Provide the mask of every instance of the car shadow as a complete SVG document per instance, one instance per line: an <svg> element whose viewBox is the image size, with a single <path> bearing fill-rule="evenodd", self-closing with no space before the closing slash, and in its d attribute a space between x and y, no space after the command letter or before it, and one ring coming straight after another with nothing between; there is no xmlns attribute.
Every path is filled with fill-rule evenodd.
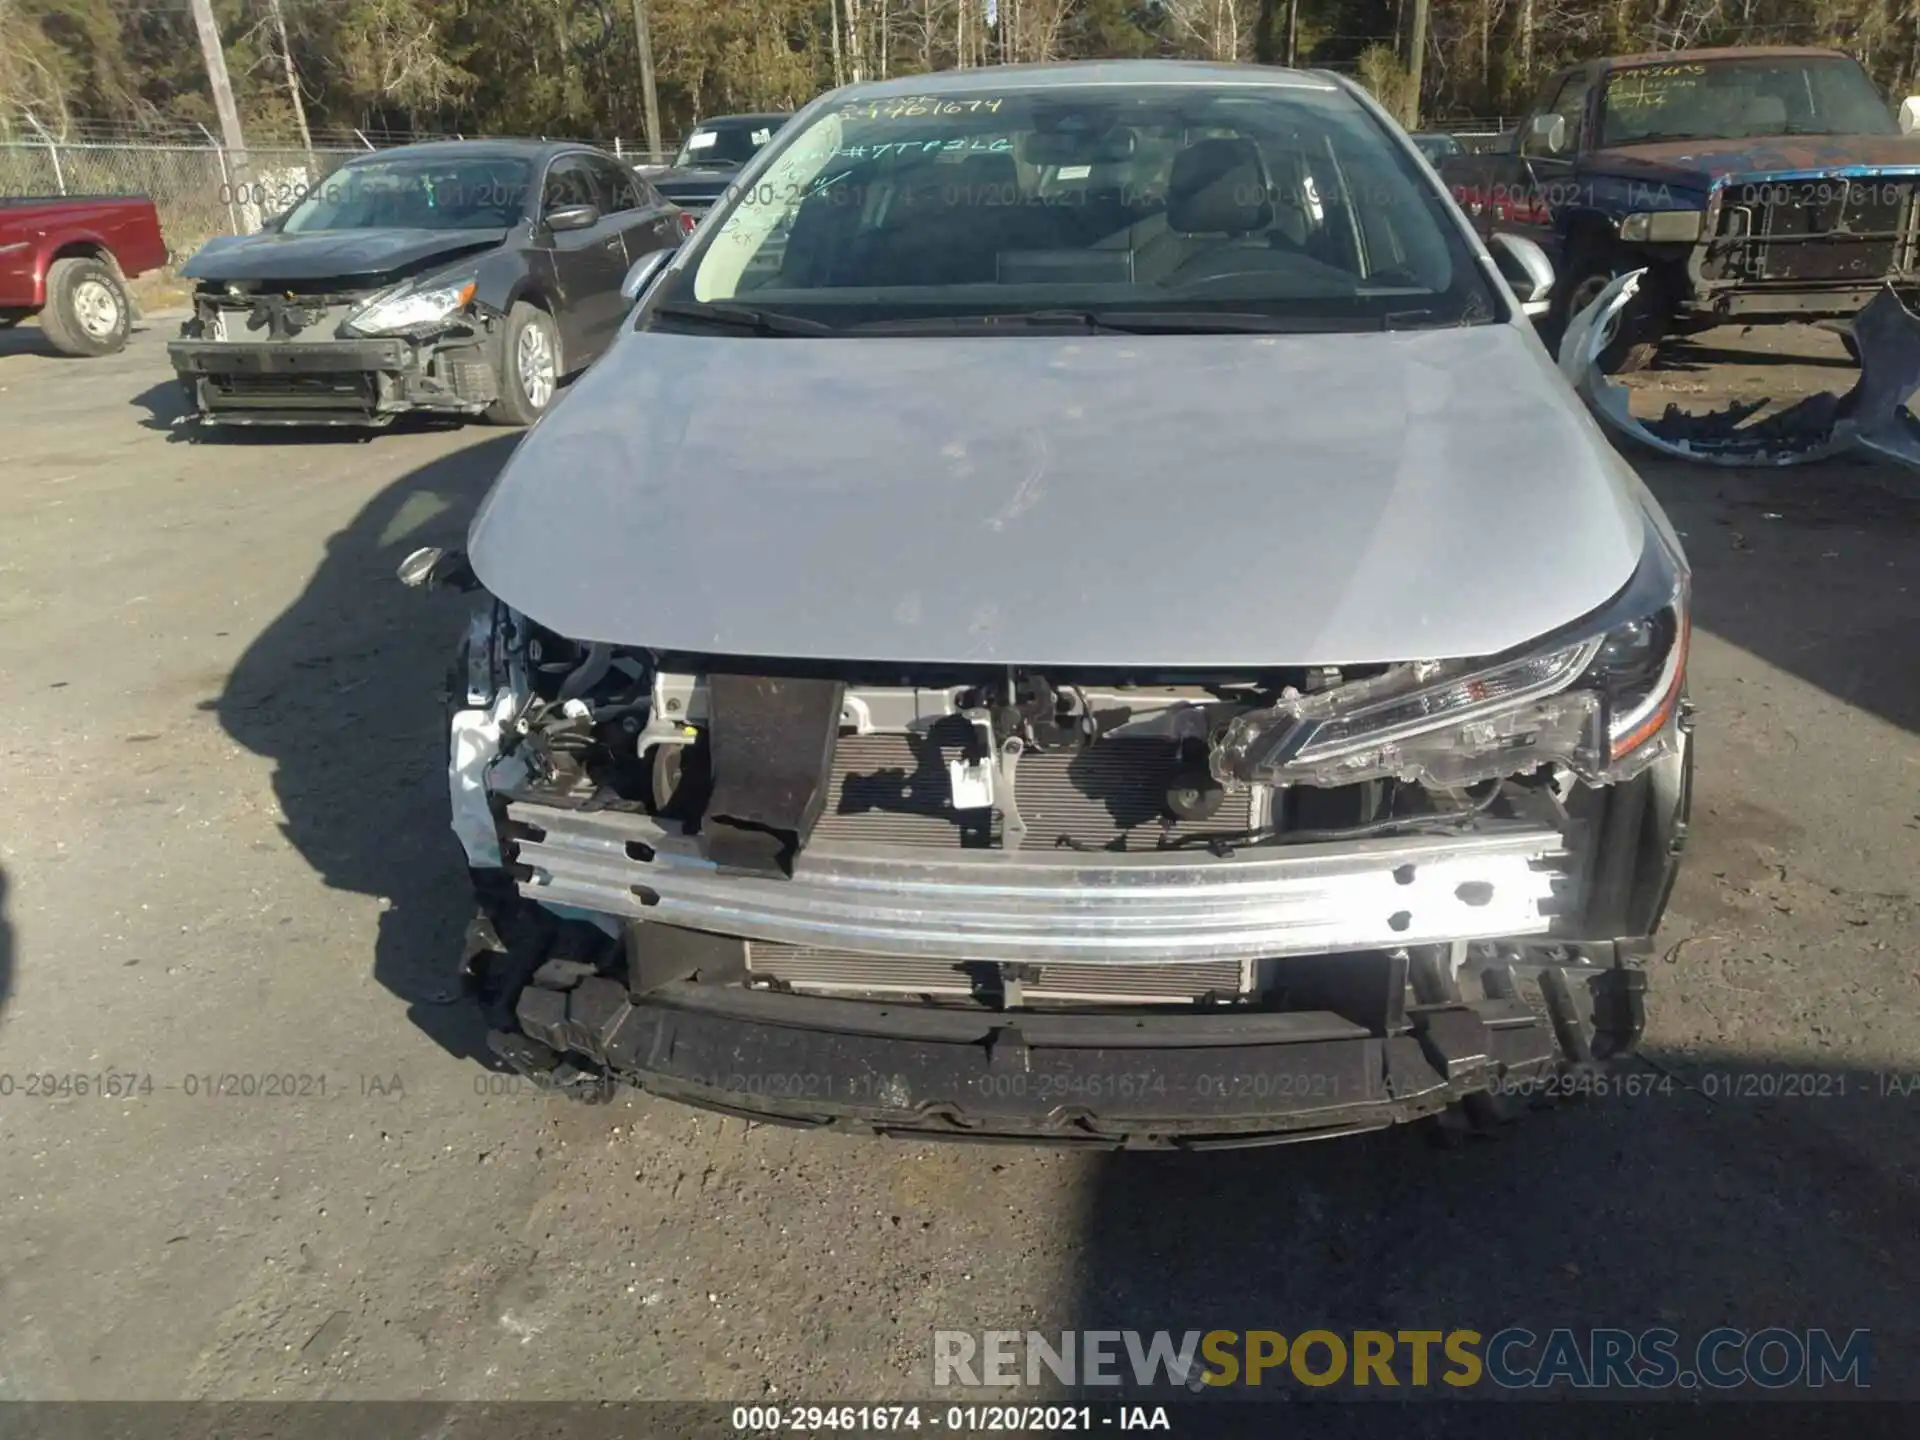
<svg viewBox="0 0 1920 1440"><path fill-rule="evenodd" d="M174 432L188 417L193 407L179 379L171 377L149 386L135 395L129 404L143 413L138 422L145 429L163 432Z"/></svg>
<svg viewBox="0 0 1920 1440"><path fill-rule="evenodd" d="M1720 1052L1626 1062L1611 1093L1560 1101L1490 1135L1441 1146L1424 1124L1300 1145L1198 1153L1109 1152L1090 1165L1076 1279L1064 1328L1171 1332L1272 1330L1291 1338L1306 1332L1476 1331L1483 1342L1510 1325L1531 1330L1672 1327L1681 1358L1713 1327L1824 1327L1842 1341L1852 1329L1870 1330L1872 1398L1914 1398L1920 1348L1910 1319L1920 1295L1920 1234L1913 1227L1920 1134L1906 1121L1920 1078ZM1283 1363L1256 1388L1205 1390L1218 1398L1435 1400L1500 1393L1496 1382L1461 1390L1440 1381L1439 1345L1428 1385L1411 1385L1411 1348L1398 1342L1389 1361L1397 1393L1355 1388L1352 1369L1326 1390L1302 1385ZM1466 1406L1398 1406L1398 1435L1485 1434ZM1119 1344L1119 1389L1079 1388L1083 1399L1182 1395L1162 1378L1140 1387ZM1666 1400L1714 1395L1669 1387ZM1312 1369L1326 1371L1330 1352L1319 1349ZM1538 1361L1538 1344L1511 1358Z"/></svg>
<svg viewBox="0 0 1920 1440"><path fill-rule="evenodd" d="M331 888L383 898L373 975L408 1007L409 1018L446 1050L489 1062L479 1010L457 984L459 945L471 904L461 851L449 827L442 687L471 604L467 596L409 591L393 575L398 562L419 545L462 545L471 515L519 437L508 432L436 459L389 486L328 542L326 555L300 597L249 645L213 708L226 732L247 749L275 762L274 783L287 839Z"/></svg>
<svg viewBox="0 0 1920 1440"><path fill-rule="evenodd" d="M0 1023L4 1022L6 1010L12 994L14 980L15 950L13 926L8 913L9 883L6 869L0 866Z"/></svg>
<svg viewBox="0 0 1920 1440"><path fill-rule="evenodd" d="M1648 373L1699 373L1730 365L1755 369L1808 367L1845 373L1819 388L1849 389L1858 373L1858 363L1845 353L1830 353L1824 348L1802 348L1790 350L1741 349L1676 340L1662 348Z"/></svg>
<svg viewBox="0 0 1920 1440"><path fill-rule="evenodd" d="M85 361L91 363L114 357L70 356L56 349L47 338L37 319L30 317L10 327L0 329L0 360L16 357L34 357L67 361ZM167 319L154 320L141 317L134 320L131 326L128 343L132 344L134 338L157 328L167 328ZM114 354L125 354L123 350Z"/></svg>
<svg viewBox="0 0 1920 1440"><path fill-rule="evenodd" d="M1795 467L1726 469L1655 456L1636 456L1634 464L1682 537L1693 569L1694 624L1853 706L1920 733L1920 667L1899 659L1912 654L1920 623L1920 475L1890 462L1851 457Z"/></svg>
<svg viewBox="0 0 1920 1440"><path fill-rule="evenodd" d="M0 359L16 356L32 356L59 359L69 359L53 347L36 321L29 319L0 330Z"/></svg>

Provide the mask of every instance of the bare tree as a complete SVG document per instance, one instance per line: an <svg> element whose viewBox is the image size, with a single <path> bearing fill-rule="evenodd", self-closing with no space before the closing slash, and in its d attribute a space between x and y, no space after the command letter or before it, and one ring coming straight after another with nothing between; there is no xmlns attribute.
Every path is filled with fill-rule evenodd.
<svg viewBox="0 0 1920 1440"><path fill-rule="evenodd" d="M860 0L844 0L845 12L846 55L851 82L858 83L866 78L863 60L863 45L860 9Z"/></svg>

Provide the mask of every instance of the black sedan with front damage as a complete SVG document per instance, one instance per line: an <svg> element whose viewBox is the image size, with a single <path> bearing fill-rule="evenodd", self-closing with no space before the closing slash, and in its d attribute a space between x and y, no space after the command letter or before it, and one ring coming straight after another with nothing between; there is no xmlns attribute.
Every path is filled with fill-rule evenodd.
<svg viewBox="0 0 1920 1440"><path fill-rule="evenodd" d="M1429 1117L1492 1121L1521 1093L1628 1051L1641 1033L1642 969L1688 826L1690 571L1672 526L1555 369L1524 311L1552 281L1535 246L1482 246L1403 131L1343 78L1255 66L1095 62L950 72L836 91L799 114L660 273L636 277L634 319L568 398L509 458L459 554L419 552L402 577L484 591L453 678L448 726L450 811L482 906L469 946L496 1053L535 1079L597 1091L606 1076L734 1114L930 1137L1203 1147L1341 1134Z"/></svg>
<svg viewBox="0 0 1920 1440"><path fill-rule="evenodd" d="M528 425L549 407L563 378L586 367L607 346L625 311L621 284L634 262L680 244L693 222L614 157L573 143L436 142L370 154L338 169L258 234L214 239L180 270L197 283L193 314L168 350L200 421L224 424L385 426L406 411L483 417L500 424Z"/></svg>

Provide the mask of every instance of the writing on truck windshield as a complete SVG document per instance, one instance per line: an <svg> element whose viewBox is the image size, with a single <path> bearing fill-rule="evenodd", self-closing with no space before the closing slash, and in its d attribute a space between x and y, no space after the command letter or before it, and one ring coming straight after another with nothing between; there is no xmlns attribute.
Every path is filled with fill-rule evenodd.
<svg viewBox="0 0 1920 1440"><path fill-rule="evenodd" d="M756 117L745 119L710 122L697 126L686 138L674 161L676 167L710 166L719 167L742 165L770 140L782 122L776 119Z"/></svg>
<svg viewBox="0 0 1920 1440"><path fill-rule="evenodd" d="M1890 135L1900 133L1889 108L1863 70L1849 58L1784 60L1678 61L1618 71L1609 76L1603 96L1602 146L1669 140L1762 138L1792 135Z"/></svg>
<svg viewBox="0 0 1920 1440"><path fill-rule="evenodd" d="M662 290L663 302L748 305L850 327L897 318L1027 312L1052 306L1222 312L1370 326L1469 323L1498 312L1440 192L1353 99L1333 87L1304 83L1209 87L1163 84L1072 86L897 97L843 104L780 138L781 149L751 185L731 188L687 267Z"/></svg>

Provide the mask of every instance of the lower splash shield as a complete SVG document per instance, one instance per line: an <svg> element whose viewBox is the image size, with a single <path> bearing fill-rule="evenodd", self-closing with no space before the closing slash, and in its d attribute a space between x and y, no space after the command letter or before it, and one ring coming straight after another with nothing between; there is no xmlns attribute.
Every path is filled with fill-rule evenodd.
<svg viewBox="0 0 1920 1440"><path fill-rule="evenodd" d="M1769 401L1741 401L1715 412L1691 415L1670 404L1659 420L1642 420L1630 413L1630 391L1607 378L1599 362L1646 273L1638 269L1615 278L1591 305L1569 320L1559 351L1558 366L1588 407L1608 426L1649 448L1679 459L1726 466L1789 466L1861 450L1920 468L1920 424L1905 404L1920 386L1920 319L1888 286L1855 317L1851 330L1860 366L1860 379L1845 395L1822 391L1762 419L1751 420Z"/></svg>

